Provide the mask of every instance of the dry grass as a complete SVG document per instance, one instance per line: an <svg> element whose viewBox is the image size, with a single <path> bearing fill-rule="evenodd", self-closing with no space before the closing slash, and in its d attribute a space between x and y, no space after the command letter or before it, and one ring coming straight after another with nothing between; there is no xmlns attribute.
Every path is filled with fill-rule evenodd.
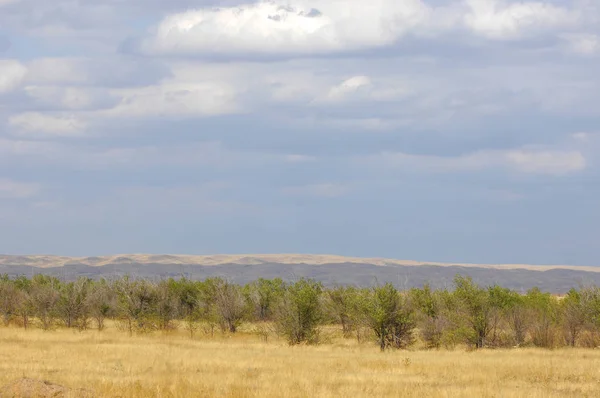
<svg viewBox="0 0 600 398"><path fill-rule="evenodd" d="M96 396L125 397L323 397L378 396L431 397L600 397L600 350L564 350L550 351L534 349L496 350L472 352L462 350L379 352L375 346L335 338L327 344L316 347L289 347L278 341L262 342L259 336L247 333L232 336L200 337L193 341L182 332L131 337L112 328L103 332L89 331L82 333L64 330L44 332L38 330L0 329L0 386L23 377L49 381L75 389L82 388L94 391Z"/></svg>

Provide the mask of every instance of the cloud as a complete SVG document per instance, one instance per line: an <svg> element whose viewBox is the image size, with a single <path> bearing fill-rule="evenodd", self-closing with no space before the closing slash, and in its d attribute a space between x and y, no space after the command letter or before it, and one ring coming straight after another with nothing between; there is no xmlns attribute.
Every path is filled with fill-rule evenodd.
<svg viewBox="0 0 600 398"><path fill-rule="evenodd" d="M179 54L220 53L225 54L237 53L286 54L318 54L376 47L390 44L427 21L432 11L424 2L417 0L394 1L390 0L375 0L368 3L359 0L309 1L296 0L291 2L277 1L265 1L233 7L207 8L170 15L159 24L153 37L143 40L141 50L148 53Z"/></svg>
<svg viewBox="0 0 600 398"><path fill-rule="evenodd" d="M573 25L578 21L579 17L576 12L544 2L525 2L509 3L497 0L465 0L470 10L464 17L465 25L474 32L487 38L503 40L508 39L516 39L528 34L558 27Z"/></svg>
<svg viewBox="0 0 600 398"><path fill-rule="evenodd" d="M370 157L370 161L381 162L386 166L416 172L441 173L476 172L481 172L491 169L506 169L522 173L555 176L561 176L582 171L586 168L586 158L578 151L542 150L519 149L515 150L478 151L465 155L453 157L448 157L424 155L414 155L397 152L385 152L375 157Z"/></svg>
<svg viewBox="0 0 600 398"><path fill-rule="evenodd" d="M149 37L142 39L139 48L143 53L181 55L268 55L272 56L317 55L380 48L392 45L407 37L430 39L441 35L469 33L491 40L512 40L574 26L582 19L580 9L560 7L543 1L513 2L498 0L466 0L434 5L421 0L374 0L366 3L359 0L294 0L290 1L274 0L241 5L236 7L204 8L169 15L161 21Z"/></svg>
<svg viewBox="0 0 600 398"><path fill-rule="evenodd" d="M78 136L83 133L87 126L85 122L74 116L70 115L53 115L34 112L28 112L9 117L9 125L15 128L17 135L30 136L58 136L67 137Z"/></svg>
<svg viewBox="0 0 600 398"><path fill-rule="evenodd" d="M584 170L586 167L586 159L579 151L542 151L538 152L522 150L515 151L509 151L506 155L506 159L515 167L519 170L528 173L539 174L564 175Z"/></svg>
<svg viewBox="0 0 600 398"><path fill-rule="evenodd" d="M236 113L240 111L239 106L236 101L236 89L227 83L213 82L208 81L196 83L168 83L136 89L129 89L115 90L114 93L122 98L119 104L112 109L102 112L103 115L114 117L138 117L147 116L151 117L168 116L209 116Z"/></svg>
<svg viewBox="0 0 600 398"><path fill-rule="evenodd" d="M313 103L319 104L326 103L345 103L350 101L379 102L393 101L407 96L411 92L401 78L376 79L374 82L369 76L358 75L347 79L341 83L330 88L328 92L322 97L317 97Z"/></svg>
<svg viewBox="0 0 600 398"><path fill-rule="evenodd" d="M13 3L15 3L21 0L0 0L0 7Z"/></svg>
<svg viewBox="0 0 600 398"><path fill-rule="evenodd" d="M561 37L565 43L567 50L571 51L571 52L585 56L592 56L600 53L600 35L592 34L566 34L561 36Z"/></svg>
<svg viewBox="0 0 600 398"><path fill-rule="evenodd" d="M26 86L24 90L28 96L34 100L35 106L53 109L84 110L91 110L111 107L116 105L118 99L111 95L108 89L93 87L47 86Z"/></svg>
<svg viewBox="0 0 600 398"><path fill-rule="evenodd" d="M9 92L15 89L21 84L27 73L27 68L18 61L14 60L0 60L0 94L4 93Z"/></svg>
<svg viewBox="0 0 600 398"><path fill-rule="evenodd" d="M327 99L333 101L342 101L350 96L354 96L362 90L363 91L367 90L372 84L371 79L366 76L355 76L346 80L339 85L335 86L331 88L327 95Z"/></svg>
<svg viewBox="0 0 600 398"><path fill-rule="evenodd" d="M13 199L19 199L28 198L36 195L40 191L40 187L38 184L18 182L8 179L4 178L0 178L0 199L4 198Z"/></svg>
<svg viewBox="0 0 600 398"><path fill-rule="evenodd" d="M101 86L114 88L125 87L141 87L153 84L169 76L169 70L161 61L146 59L113 56L47 57L36 58L28 63L28 73L25 80L28 85L47 86L65 85L76 86Z"/></svg>
<svg viewBox="0 0 600 398"><path fill-rule="evenodd" d="M90 74L85 64L85 59L65 57L63 58L39 58L32 61L28 64L29 72L27 78L28 83L39 84L51 84L55 83L70 84L84 84L89 83L90 78Z"/></svg>

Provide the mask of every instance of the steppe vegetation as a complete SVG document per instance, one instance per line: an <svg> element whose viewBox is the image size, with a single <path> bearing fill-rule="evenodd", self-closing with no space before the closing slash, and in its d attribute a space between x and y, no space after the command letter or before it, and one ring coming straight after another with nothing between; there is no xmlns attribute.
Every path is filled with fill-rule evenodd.
<svg viewBox="0 0 600 398"><path fill-rule="evenodd" d="M23 377L35 380L50 380L79 392L88 391L95 396L145 397L150 396L390 396L598 396L600 392L600 352L593 349L600 343L600 288L583 287L560 298L534 289L522 294L497 286L479 287L467 278L457 277L451 290L413 289L401 292L389 284L368 289L349 287L326 288L310 279L287 284L280 280L260 280L241 287L221 279L195 280L141 280L129 279L66 282L40 275L31 278L0 279L0 310L5 327L0 329L0 386Z"/></svg>

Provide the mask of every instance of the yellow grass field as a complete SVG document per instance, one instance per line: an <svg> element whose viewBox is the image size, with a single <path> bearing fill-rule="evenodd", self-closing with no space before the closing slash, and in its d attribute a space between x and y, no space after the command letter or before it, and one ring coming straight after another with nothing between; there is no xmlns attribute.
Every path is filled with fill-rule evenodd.
<svg viewBox="0 0 600 398"><path fill-rule="evenodd" d="M83 388L100 397L417 397L600 397L600 350L563 349L554 351L535 349L487 350L468 352L463 349L432 351L394 351L382 353L371 343L359 344L355 341L335 338L319 347L289 347L279 340L264 342L257 335L243 333L233 336L217 335L213 338L200 334L194 341L181 332L132 337L113 328L101 332L60 330L49 332L0 327L0 387L23 377L48 381L74 389Z"/></svg>

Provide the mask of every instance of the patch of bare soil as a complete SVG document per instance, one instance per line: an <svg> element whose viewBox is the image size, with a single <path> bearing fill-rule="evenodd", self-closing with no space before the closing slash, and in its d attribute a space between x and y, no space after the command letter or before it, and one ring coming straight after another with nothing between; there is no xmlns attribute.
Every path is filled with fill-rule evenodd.
<svg viewBox="0 0 600 398"><path fill-rule="evenodd" d="M27 378L22 378L2 387L0 390L0 398L55 398L78 397L84 397L89 398L93 396L88 390L72 390L66 387L46 381Z"/></svg>

